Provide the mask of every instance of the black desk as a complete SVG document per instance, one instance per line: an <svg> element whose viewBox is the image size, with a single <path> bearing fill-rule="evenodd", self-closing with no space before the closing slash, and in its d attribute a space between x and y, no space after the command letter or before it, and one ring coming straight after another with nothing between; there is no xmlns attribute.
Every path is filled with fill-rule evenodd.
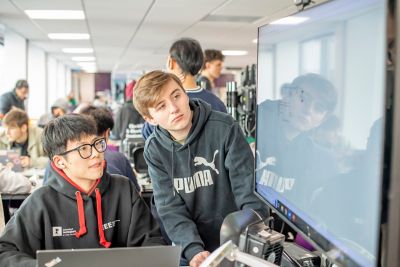
<svg viewBox="0 0 400 267"><path fill-rule="evenodd" d="M19 194L15 194L3 193L2 192L1 197L3 201L5 200L9 201L16 200L25 200L30 194L31 193Z"/></svg>

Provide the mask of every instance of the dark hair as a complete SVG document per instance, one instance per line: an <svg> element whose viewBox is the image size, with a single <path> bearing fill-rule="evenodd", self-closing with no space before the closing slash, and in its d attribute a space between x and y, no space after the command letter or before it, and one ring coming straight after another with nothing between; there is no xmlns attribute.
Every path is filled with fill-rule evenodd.
<svg viewBox="0 0 400 267"><path fill-rule="evenodd" d="M336 90L334 86L331 82L321 75L313 73L310 73L296 77L293 81L289 86L289 90L293 89L302 88L306 87L315 92L319 98L326 106L327 112L332 112L336 106L337 100L337 94Z"/></svg>
<svg viewBox="0 0 400 267"><path fill-rule="evenodd" d="M82 114L90 116L95 120L97 127L97 134L99 135L103 135L108 129L112 130L114 126L114 121L111 113L107 108L103 107L88 106L88 107L83 108L80 112L80 114Z"/></svg>
<svg viewBox="0 0 400 267"><path fill-rule="evenodd" d="M219 60L224 61L225 56L224 56L220 50L210 49L206 49L204 52L204 62L203 66L205 66L206 63L209 62L216 60Z"/></svg>
<svg viewBox="0 0 400 267"><path fill-rule="evenodd" d="M176 61L184 73L189 73L193 76L197 75L201 69L203 64L204 59L203 52L201 46L197 40L189 38L183 38L174 42L171 47L169 51L170 56Z"/></svg>
<svg viewBox="0 0 400 267"><path fill-rule="evenodd" d="M182 90L182 91L186 93L180 80L177 76L171 73L162 72L162 71L157 70L148 73L142 76L137 82L134 89L134 96L133 101L134 105L137 110L143 117L145 116L149 117L150 115L148 109L156 104L162 92L163 87L170 81L175 81Z"/></svg>
<svg viewBox="0 0 400 267"><path fill-rule="evenodd" d="M7 112L3 119L2 123L5 125L11 126L15 126L22 127L22 125L26 124L27 126L29 123L29 118L27 114L24 110L17 108L13 107L9 112Z"/></svg>
<svg viewBox="0 0 400 267"><path fill-rule="evenodd" d="M42 142L45 153L49 156L50 160L56 155L66 151L67 141L75 141L80 140L83 136L97 135L97 128L94 119L89 116L80 114L68 114L52 120L46 124L42 134Z"/></svg>
<svg viewBox="0 0 400 267"><path fill-rule="evenodd" d="M15 87L16 89L23 88L29 88L29 85L27 81L22 79L20 81L19 79L16 83Z"/></svg>

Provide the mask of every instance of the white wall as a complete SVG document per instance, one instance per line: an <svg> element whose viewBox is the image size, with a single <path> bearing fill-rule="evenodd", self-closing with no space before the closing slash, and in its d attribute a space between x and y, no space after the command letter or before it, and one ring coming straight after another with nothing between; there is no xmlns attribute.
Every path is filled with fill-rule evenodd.
<svg viewBox="0 0 400 267"><path fill-rule="evenodd" d="M3 69L0 74L0 94L8 91L14 88L16 81L20 79L27 79L27 47L26 40L21 36L6 27L5 32L4 42L3 59Z"/></svg>
<svg viewBox="0 0 400 267"><path fill-rule="evenodd" d="M27 108L28 112L30 118L37 119L43 114L47 112L46 103L46 55L44 51L28 43L28 74L27 79L30 85L30 89Z"/></svg>
<svg viewBox="0 0 400 267"><path fill-rule="evenodd" d="M80 76L80 91L81 101L83 102L87 101L91 102L94 100L95 92L95 79L94 74L90 73L81 73Z"/></svg>

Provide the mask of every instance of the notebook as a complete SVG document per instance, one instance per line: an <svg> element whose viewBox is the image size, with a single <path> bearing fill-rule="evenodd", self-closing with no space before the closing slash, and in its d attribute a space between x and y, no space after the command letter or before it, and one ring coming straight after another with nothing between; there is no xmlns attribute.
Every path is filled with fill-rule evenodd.
<svg viewBox="0 0 400 267"><path fill-rule="evenodd" d="M3 165L0 167L7 167L16 172L20 172L23 170L20 159L20 154L19 150L7 150L3 149L1 150L0 151L0 165Z"/></svg>
<svg viewBox="0 0 400 267"><path fill-rule="evenodd" d="M38 267L118 267L155 267L159 266L166 267L179 267L180 256L181 252L181 247L177 246L155 246L153 247L140 247L118 248L105 249L101 248L97 249L77 249L55 250L47 250L37 251L37 259Z"/></svg>

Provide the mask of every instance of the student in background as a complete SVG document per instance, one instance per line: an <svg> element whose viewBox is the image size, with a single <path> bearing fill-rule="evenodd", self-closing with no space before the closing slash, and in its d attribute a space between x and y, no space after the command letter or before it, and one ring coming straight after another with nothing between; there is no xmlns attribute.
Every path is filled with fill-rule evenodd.
<svg viewBox="0 0 400 267"><path fill-rule="evenodd" d="M117 174L125 176L129 178L134 184L139 193L141 190L129 161L125 156L125 155L119 152L107 149L104 153L104 157L107 164L107 171L111 174ZM89 115L95 120L97 127L97 135L105 138L106 142L108 142L110 135L110 131L113 129L114 123L111 112L107 108L90 106L81 110L81 114Z"/></svg>
<svg viewBox="0 0 400 267"><path fill-rule="evenodd" d="M51 107L51 112L45 114L40 117L37 124L38 126L43 128L49 121L60 116L64 115L68 112L69 108L69 104L67 100L64 98L58 98Z"/></svg>
<svg viewBox="0 0 400 267"><path fill-rule="evenodd" d="M167 66L168 72L175 74L180 80L187 94L190 99L198 98L210 104L212 109L218 111L226 113L226 108L224 103L215 95L211 92L201 87L196 84L196 76L202 67L204 58L202 49L198 41L190 38L183 38L174 42L170 48L167 60ZM142 132L145 139L153 132L154 127L146 123L143 128Z"/></svg>
<svg viewBox="0 0 400 267"><path fill-rule="evenodd" d="M42 129L33 125L29 125L29 119L27 113L20 109L14 108L5 115L2 121L2 125L4 129L0 134L0 149L11 149L20 150L21 154L21 165L25 168L44 168L48 162L48 158L44 152L41 141L41 137Z"/></svg>
<svg viewBox="0 0 400 267"><path fill-rule="evenodd" d="M24 102L28 95L29 91L29 85L26 80L18 80L16 83L15 88L11 91L3 94L0 98L0 119L3 118L6 113L10 111L13 107L18 108L25 110L25 106Z"/></svg>
<svg viewBox="0 0 400 267"><path fill-rule="evenodd" d="M0 266L24 266L33 267L37 264L35 259L37 250L123 247L165 244L160 236L159 229L145 203L136 190L134 184L125 177L118 175L111 175L105 171L104 155L107 145L104 138L97 136L96 124L93 119L87 116L74 114L60 117L49 122L44 129L43 140L43 145L51 161L51 171L48 184L34 191L29 198L25 200L17 212L8 223L0 239ZM102 227L106 224L113 227Z"/></svg>
<svg viewBox="0 0 400 267"><path fill-rule="evenodd" d="M264 206L253 193L252 186L254 167L254 159L250 149L240 128L230 115L221 112L213 111L209 105L200 99L190 100L178 77L173 74L160 71L153 71L143 76L137 83L134 93L134 104L137 109L147 121L157 126L152 134L146 142L144 153L152 183L156 207L167 234L170 239L176 244L182 246L184 256L191 266L198 267L208 255L220 245L219 240L220 229L224 218L230 213L238 210L251 208L259 210L265 215Z"/></svg>
<svg viewBox="0 0 400 267"><path fill-rule="evenodd" d="M28 178L21 174L13 171L8 167L0 163L0 193L4 193L19 194L29 193L31 189L31 183Z"/></svg>
<svg viewBox="0 0 400 267"><path fill-rule="evenodd" d="M215 81L221 74L221 73L223 66L224 56L220 50L208 49L204 51L204 60L203 67L201 73L198 77L197 79L197 83L207 90L211 90L216 87L215 86Z"/></svg>
<svg viewBox="0 0 400 267"><path fill-rule="evenodd" d="M133 93L133 89L136 81L132 81L126 86L125 93L125 102L121 108L117 112L115 116L115 124L112 130L112 139L121 140L125 140L126 131L130 124L137 125L143 124L144 120L134 107L132 101Z"/></svg>

